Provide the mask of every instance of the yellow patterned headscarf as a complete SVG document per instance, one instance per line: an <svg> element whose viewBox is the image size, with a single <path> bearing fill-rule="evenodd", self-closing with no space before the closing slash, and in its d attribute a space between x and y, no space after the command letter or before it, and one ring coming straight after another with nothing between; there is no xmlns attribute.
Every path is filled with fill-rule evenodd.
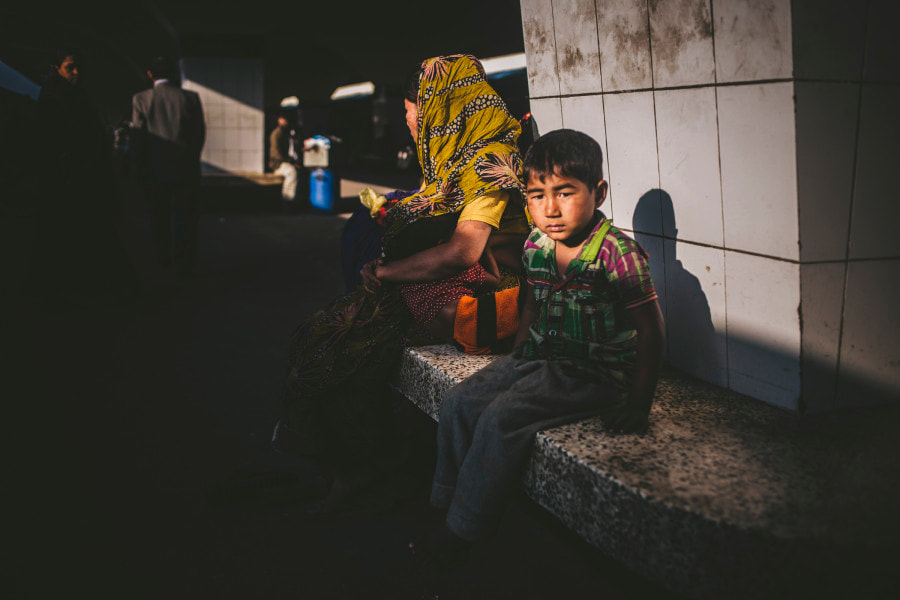
<svg viewBox="0 0 900 600"><path fill-rule="evenodd" d="M503 190L521 192L522 162L516 144L521 131L518 121L510 115L504 102L487 82L482 65L475 57L468 55L454 55L427 59L424 63L418 91L417 151L424 177L423 188L391 208L386 217L385 248L407 226L424 219L457 213L469 202L487 193Z"/></svg>

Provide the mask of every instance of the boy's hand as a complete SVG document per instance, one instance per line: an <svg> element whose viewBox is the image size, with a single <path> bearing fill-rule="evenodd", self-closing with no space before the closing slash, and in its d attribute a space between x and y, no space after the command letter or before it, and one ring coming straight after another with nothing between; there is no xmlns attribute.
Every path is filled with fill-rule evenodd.
<svg viewBox="0 0 900 600"><path fill-rule="evenodd" d="M614 406L603 418L607 428L612 433L642 433L646 431L648 427L648 422L649 406L642 406L634 402L625 400Z"/></svg>

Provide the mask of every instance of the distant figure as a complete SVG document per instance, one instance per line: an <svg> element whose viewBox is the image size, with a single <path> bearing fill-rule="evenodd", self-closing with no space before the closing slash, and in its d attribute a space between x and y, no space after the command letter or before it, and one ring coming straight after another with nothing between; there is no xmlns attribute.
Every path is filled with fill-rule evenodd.
<svg viewBox="0 0 900 600"><path fill-rule="evenodd" d="M38 99L39 128L36 134L43 148L44 168L41 180L42 200L39 209L42 219L42 228L36 240L33 277L38 293L84 303L123 293L121 276L130 276L130 268L124 258L124 251L115 234L114 219L119 207L112 167L111 137L98 113L81 88L82 63L77 52L66 49L57 52Z"/></svg>
<svg viewBox="0 0 900 600"><path fill-rule="evenodd" d="M297 183L297 167L294 160L291 156L291 134L287 117L279 116L277 122L277 126L270 135L269 166L275 174L284 177L281 193L282 199L286 204L286 208L290 208L296 199Z"/></svg>
<svg viewBox="0 0 900 600"><path fill-rule="evenodd" d="M157 57L146 73L153 81L153 88L134 94L132 104L132 120L135 137L135 158L138 177L150 190L154 211L154 227L159 263L166 268L173 264L180 275L190 274L196 261L199 212L198 199L200 176L200 155L205 139L205 123L199 95L180 88L180 70L175 60L167 57Z"/></svg>

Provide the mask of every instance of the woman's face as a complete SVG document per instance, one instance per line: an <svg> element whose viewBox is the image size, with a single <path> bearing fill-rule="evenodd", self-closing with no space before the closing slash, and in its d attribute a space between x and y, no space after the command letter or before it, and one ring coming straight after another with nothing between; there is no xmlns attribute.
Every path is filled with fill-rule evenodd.
<svg viewBox="0 0 900 600"><path fill-rule="evenodd" d="M410 132L414 140L417 140L417 116L418 118L417 104L404 99L404 105L406 112L406 122Z"/></svg>

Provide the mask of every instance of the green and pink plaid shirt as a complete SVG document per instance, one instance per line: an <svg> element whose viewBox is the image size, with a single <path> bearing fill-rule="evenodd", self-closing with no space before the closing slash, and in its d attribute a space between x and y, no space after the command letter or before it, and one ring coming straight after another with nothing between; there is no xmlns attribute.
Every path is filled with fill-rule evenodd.
<svg viewBox="0 0 900 600"><path fill-rule="evenodd" d="M599 221L586 241L579 256L571 262L563 275L558 273L554 242L536 228L524 245L523 262L539 307L539 316L530 329L530 337L515 350L518 357L554 359L571 363L577 376L610 382L624 390L630 385L636 351L637 335L627 310L657 299L650 273L646 254L639 244L617 229L599 212Z"/></svg>

